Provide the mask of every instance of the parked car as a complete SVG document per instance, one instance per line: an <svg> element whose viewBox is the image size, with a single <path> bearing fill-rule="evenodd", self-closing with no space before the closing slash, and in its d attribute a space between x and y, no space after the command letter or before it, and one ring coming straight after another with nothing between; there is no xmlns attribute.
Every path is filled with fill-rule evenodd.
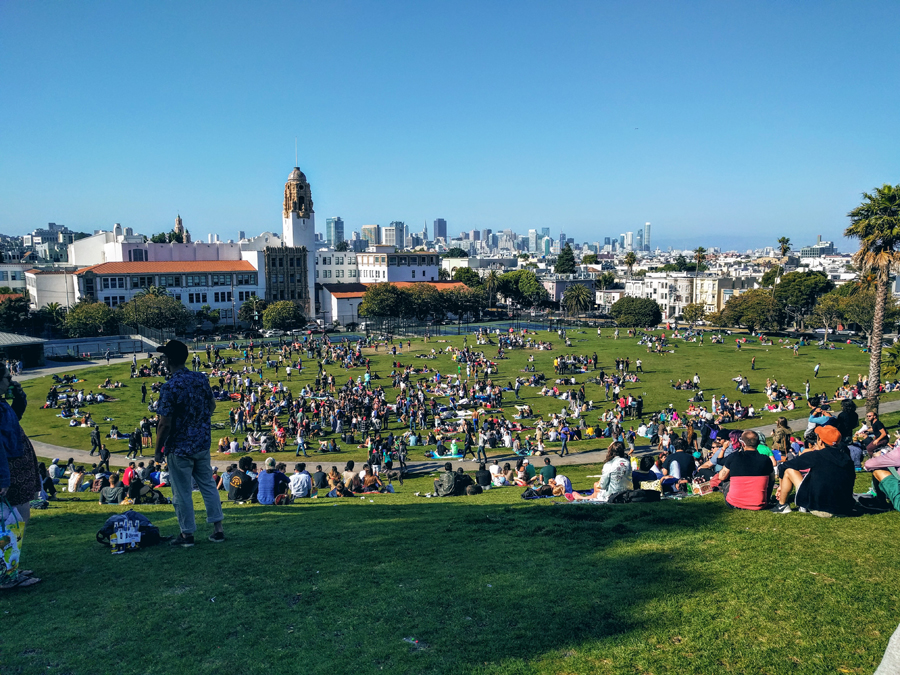
<svg viewBox="0 0 900 675"><path fill-rule="evenodd" d="M263 332L263 337L268 338L284 336L285 332L279 329L271 329Z"/></svg>

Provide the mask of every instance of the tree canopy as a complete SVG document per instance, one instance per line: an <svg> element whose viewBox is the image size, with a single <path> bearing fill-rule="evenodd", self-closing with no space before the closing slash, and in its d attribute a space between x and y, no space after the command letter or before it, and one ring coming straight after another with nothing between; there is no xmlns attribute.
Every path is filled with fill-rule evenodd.
<svg viewBox="0 0 900 675"><path fill-rule="evenodd" d="M118 311L122 323L133 326L142 325L150 328L171 330L180 334L185 332L188 327L194 324L193 314L180 301L169 295L153 295L148 293L135 296L132 300L120 306Z"/></svg>
<svg viewBox="0 0 900 675"><path fill-rule="evenodd" d="M238 312L238 318L241 322L252 323L261 320L263 313L268 305L266 301L252 294L252 296L243 302Z"/></svg>
<svg viewBox="0 0 900 675"><path fill-rule="evenodd" d="M349 250L349 243L346 241L340 241L335 246L335 252L345 252Z"/></svg>
<svg viewBox="0 0 900 675"><path fill-rule="evenodd" d="M765 272L761 278L760 283L761 286L769 288L773 286L783 271L783 267L776 265Z"/></svg>
<svg viewBox="0 0 900 675"><path fill-rule="evenodd" d="M8 298L0 302L0 325L5 330L22 330L29 324L30 316L29 301L25 296Z"/></svg>
<svg viewBox="0 0 900 675"><path fill-rule="evenodd" d="M590 253L592 254L585 254L582 258L582 264L587 265L598 264L598 258L597 254Z"/></svg>
<svg viewBox="0 0 900 675"><path fill-rule="evenodd" d="M656 325L662 320L662 313L659 305L652 298L642 298L627 296L621 298L610 307L610 312L619 326L638 327L644 328Z"/></svg>
<svg viewBox="0 0 900 675"><path fill-rule="evenodd" d="M692 324L704 319L706 312L704 305L697 303L692 303L684 306L682 314L683 320Z"/></svg>
<svg viewBox="0 0 900 675"><path fill-rule="evenodd" d="M401 317L408 309L408 301L407 296L400 288L388 283L379 283L368 286L358 310L359 316L372 317Z"/></svg>
<svg viewBox="0 0 900 675"><path fill-rule="evenodd" d="M810 313L819 297L834 289L834 283L822 272L790 272L782 276L774 291L775 298L783 303L785 311L794 318L796 324L801 324L804 316Z"/></svg>
<svg viewBox="0 0 900 675"><path fill-rule="evenodd" d="M468 267L458 267L453 274L452 280L464 283L470 288L474 288L482 286L482 280L476 271Z"/></svg>
<svg viewBox="0 0 900 675"><path fill-rule="evenodd" d="M573 274L576 270L576 266L574 253L570 245L568 243L560 252L554 268L555 273L560 274Z"/></svg>
<svg viewBox="0 0 900 675"><path fill-rule="evenodd" d="M453 247L443 254L443 258L468 258L469 254L463 249L458 247Z"/></svg>
<svg viewBox="0 0 900 675"><path fill-rule="evenodd" d="M115 335L118 331L118 321L114 310L104 303L100 302L79 302L69 310L65 318L65 329L72 338L93 337L103 335Z"/></svg>
<svg viewBox="0 0 900 675"><path fill-rule="evenodd" d="M760 328L774 330L781 326L783 319L782 306L772 295L770 291L763 289L751 289L739 295L733 296L728 300L721 313L723 319L728 325L737 326L745 326L752 332Z"/></svg>
<svg viewBox="0 0 900 675"><path fill-rule="evenodd" d="M272 303L264 310L262 315L263 327L268 330L272 329L287 330L291 330L303 326L306 322L305 318L299 307L293 301L287 300Z"/></svg>

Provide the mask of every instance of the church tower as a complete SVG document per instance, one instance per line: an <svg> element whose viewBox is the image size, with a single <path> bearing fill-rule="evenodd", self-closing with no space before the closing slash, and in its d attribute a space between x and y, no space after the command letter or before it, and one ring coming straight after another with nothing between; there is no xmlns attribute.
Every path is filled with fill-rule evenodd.
<svg viewBox="0 0 900 675"><path fill-rule="evenodd" d="M290 288L282 299L291 299L297 301L310 321L315 318L315 219L310 187L305 174L296 166L291 173L285 185L283 207L283 247L298 256L305 256L305 270L298 270L301 274L305 271L306 287L300 292L292 293Z"/></svg>
<svg viewBox="0 0 900 675"><path fill-rule="evenodd" d="M185 229L184 231L183 223L182 219L179 214L176 218L175 225L173 231L177 234L184 235Z"/></svg>

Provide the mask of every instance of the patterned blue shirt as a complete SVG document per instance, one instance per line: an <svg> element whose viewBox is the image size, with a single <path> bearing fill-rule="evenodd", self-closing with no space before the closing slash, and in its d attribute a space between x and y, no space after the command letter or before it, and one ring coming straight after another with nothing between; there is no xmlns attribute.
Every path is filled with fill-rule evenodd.
<svg viewBox="0 0 900 675"><path fill-rule="evenodd" d="M158 413L163 416L170 418L174 427L164 445L167 452L182 456L192 455L205 450L209 452L211 444L211 415L215 408L215 403L206 374L179 368L161 388Z"/></svg>

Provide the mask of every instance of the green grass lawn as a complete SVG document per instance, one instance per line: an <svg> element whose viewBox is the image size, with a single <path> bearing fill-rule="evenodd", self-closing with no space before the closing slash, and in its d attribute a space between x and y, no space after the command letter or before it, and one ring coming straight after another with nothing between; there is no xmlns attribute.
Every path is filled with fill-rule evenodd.
<svg viewBox="0 0 900 675"><path fill-rule="evenodd" d="M225 506L226 544L207 543L208 526L201 524L194 549L160 548L114 557L93 540L108 515L124 509L98 505L90 495L63 495L49 510L36 512L25 538L23 563L44 578L43 584L0 597L0 674L191 673L478 673L769 674L872 673L897 622L900 570L895 563L896 513L843 520L729 510L719 494L649 505L582 505L551 499L523 502L520 488L496 489L477 497L425 499L413 493L431 491L434 475L421 475L397 486L398 493L351 499L314 499L287 507ZM799 389L821 357L820 390L834 391L844 374L865 371L868 357L855 348L826 352L808 348L795 359L788 350L676 343L676 354L650 356L632 340L597 339L595 334L572 332L574 354L596 352L607 371L616 356L644 359L646 378L631 390L643 392L648 412L674 403L683 409L688 392L672 392L668 381L699 373L706 394L735 394L730 378L748 370L750 356L757 355L758 370L748 375L755 392L770 375ZM23 382L32 404L22 422L34 440L89 449L87 430L66 428L53 411L37 409L50 385L45 379ZM138 380L127 380L128 367L110 366L78 371L94 389L107 375L125 381L121 402L92 407L95 418L111 416L126 431L142 416ZM168 535L178 528L171 506L139 506ZM576 488L589 488L599 465L565 467ZM514 379L529 353L516 350L501 365L500 382ZM340 454L307 460L326 467L364 458L360 450L345 447ZM525 399L539 412L557 411L562 404L525 387ZM451 372L449 357L428 361L403 355L398 360ZM550 376L555 352L535 352L537 366ZM392 359L380 351L372 369L386 377ZM314 377L314 369L291 383L294 391ZM588 384L588 398L603 399L601 388ZM571 445L580 450L608 444L594 441ZM867 489L867 475L859 475L857 491ZM227 407L221 404L215 419L227 420ZM760 403L764 395L756 393L741 399ZM900 413L884 418L895 425ZM293 453L278 456L293 464Z"/></svg>
<svg viewBox="0 0 900 675"><path fill-rule="evenodd" d="M834 393L846 373L855 381L857 373L868 371L868 356L849 344L831 352L806 346L796 358L790 350L777 347L747 346L737 352L733 342L720 345L674 342L675 354L651 355L633 339L598 338L594 332L569 331L573 345L569 349L553 334L542 332L539 337L554 342L554 351L515 350L508 352L509 358L500 362L500 373L494 380L503 383L513 380L528 363L528 356L534 353L536 369L554 380L552 360L557 354L598 354L600 367L610 372L617 357L643 360L645 373L640 382L626 385L626 392L643 395L646 413L657 411L671 404L683 412L693 392L672 390L671 382L690 378L698 372L707 399L724 395L760 407L765 401L763 390L767 378L774 378L801 392L805 379L810 379L813 391ZM132 431L147 409L140 404L140 380L129 380L129 365L96 366L76 372L85 381L76 386L95 390L108 377L121 380L127 387L113 392L121 401L88 407L105 433L111 424L102 419L111 416L122 432ZM89 429L69 428L66 421L56 416L58 410L39 410L52 383L49 377L23 382L31 404L23 423L32 439L67 447L90 450ZM393 357L381 350L367 350L373 361L372 371L385 378L377 382L388 386L392 361L438 369L445 375L456 372L456 366L446 354L434 360L414 358L418 354L464 343L461 336L433 340L426 346L421 339L413 341L413 352ZM522 387L522 397L539 415L559 412L565 402L539 395L539 388ZM315 380L316 366L304 356L304 371L287 384L295 394L305 384ZM339 442L342 452L335 456L322 456L325 461L344 462L348 459L363 460L365 451ZM585 390L600 410L588 419L595 421L600 412L605 409L603 388L589 383ZM763 412L760 418L730 425L733 429L774 423L777 415ZM747 374L753 393L738 396L731 378ZM609 441L588 440L569 444L573 452L604 447ZM363 369L344 370L331 366L339 382L362 374ZM227 424L230 405L220 402L213 420ZM113 452L127 453L127 441L112 441L107 444ZM506 415L514 414L513 393L505 393ZM213 450L220 437L231 433L226 429L213 432ZM424 449L411 449L410 459L422 459ZM279 460L293 461L294 452L275 454ZM822 364L818 380L813 379L813 368L818 361ZM215 459L223 464L234 458L223 454ZM750 358L757 357L757 370L750 372ZM489 357L496 355L496 347L483 347ZM804 409L793 411L788 417L806 416ZM398 391L388 388L388 400L393 401ZM579 384L585 382L589 374L575 376ZM274 377L273 369L266 369L266 376ZM899 395L891 394L883 398L888 401ZM398 430L396 420L390 427Z"/></svg>
<svg viewBox="0 0 900 675"><path fill-rule="evenodd" d="M45 579L40 586L0 597L4 629L0 638L0 673L145 673L529 673L872 673L897 622L899 570L894 563L896 514L827 520L808 515L738 512L725 508L719 495L646 505L572 505L553 498L523 503L518 488L492 490L483 496L425 500L412 494L427 489L431 476L408 480L397 494L342 500L318 499L287 507L225 506L226 544L209 544L203 524L194 549L157 548L116 557L94 542L94 534L114 508L64 496L47 511L36 512L25 539L24 563ZM171 507L140 507L165 533L174 534L177 527ZM577 487L587 487L599 466L568 467Z"/></svg>

